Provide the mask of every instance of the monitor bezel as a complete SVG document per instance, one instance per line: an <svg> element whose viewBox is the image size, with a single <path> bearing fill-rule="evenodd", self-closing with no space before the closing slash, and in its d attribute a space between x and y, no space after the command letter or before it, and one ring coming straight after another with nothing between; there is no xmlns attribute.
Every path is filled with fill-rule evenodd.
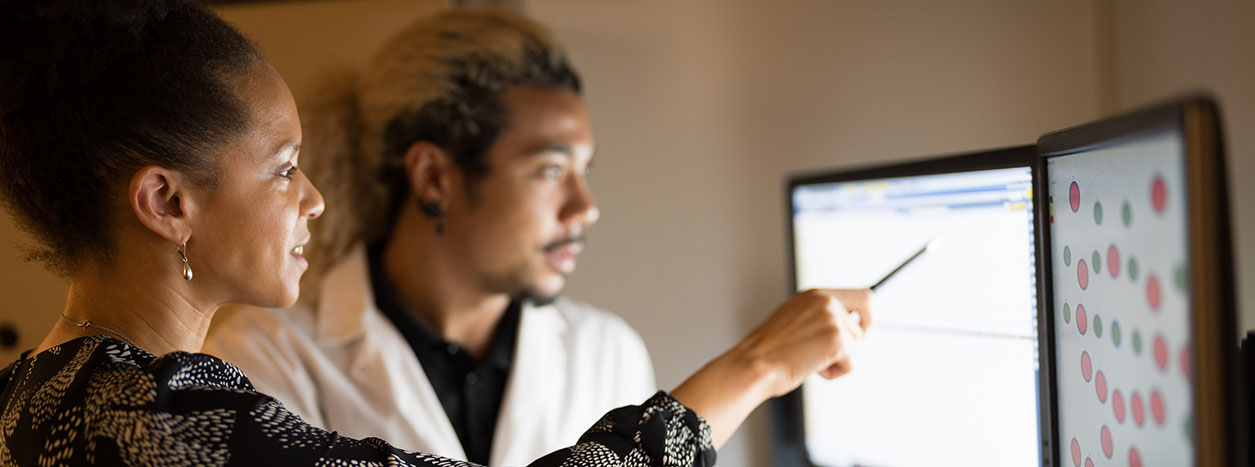
<svg viewBox="0 0 1255 467"><path fill-rule="evenodd" d="M1194 379L1195 465L1202 467L1239 465L1245 454L1238 443L1246 428L1240 416L1242 406L1235 394L1237 370L1236 291L1234 284L1228 203L1221 127L1216 103L1206 95L1184 97L1143 109L1043 135L1038 139L1037 192L1045 197L1048 190L1047 160L1169 127L1183 135L1187 193L1187 234L1190 282L1192 373ZM1041 273L1039 323L1045 328L1039 340L1039 355L1054 357L1054 307L1051 264L1047 260L1038 262ZM1047 202L1035 204L1040 257L1048 258L1051 239ZM1062 446L1058 431L1058 404L1053 383L1042 395L1049 394L1051 445ZM1054 381L1055 366L1049 365L1050 381Z"/></svg>
<svg viewBox="0 0 1255 467"><path fill-rule="evenodd" d="M936 175L1013 168L1030 168L1032 186L1037 188L1039 159L1036 146L1031 144L928 157L900 162L792 175L786 178L784 189L785 197L786 254L789 278L789 294L797 290L796 256L794 240L794 190L801 186L840 182L861 181L929 175ZM783 466L818 467L811 459L805 445L804 430L805 424L802 399L803 386L772 401L772 465ZM1036 273L1038 282L1037 313L1039 343L1042 330L1041 308L1043 304L1041 295L1042 265L1043 260L1040 236L1034 232ZM1043 457L1043 466L1051 465L1044 457L1053 455L1049 445L1051 432L1039 425L1039 435L1042 445L1038 450ZM1039 354L1038 391L1051 386L1042 381L1046 373L1040 370L1048 367ZM1044 422L1050 414L1049 407L1042 404L1043 398L1038 396L1038 418ZM1034 198L1032 203L1035 217L1037 203ZM1039 226L1034 219L1034 231Z"/></svg>

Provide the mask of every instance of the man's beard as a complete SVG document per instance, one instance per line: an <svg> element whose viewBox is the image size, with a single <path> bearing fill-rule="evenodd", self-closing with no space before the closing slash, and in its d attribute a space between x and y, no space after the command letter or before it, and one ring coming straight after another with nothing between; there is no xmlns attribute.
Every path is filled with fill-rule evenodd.
<svg viewBox="0 0 1255 467"><path fill-rule="evenodd" d="M563 294L568 274L562 273L563 279L563 286L552 292L540 291L531 274L531 263L523 262L504 274L486 276L481 279L486 290L498 291L510 295L512 299L526 300L536 306L544 306L553 303ZM542 252L548 253L567 245L575 243L583 243L585 238L582 234L565 239L549 243L542 248Z"/></svg>
<svg viewBox="0 0 1255 467"><path fill-rule="evenodd" d="M507 294L514 300L525 300L537 306L542 306L550 304L557 300L563 293L564 287L552 292L548 292L539 290L529 274L530 269L528 263L507 273L498 275L486 276L481 279L486 290L496 291ZM564 274L564 286L566 276Z"/></svg>
<svg viewBox="0 0 1255 467"><path fill-rule="evenodd" d="M561 296L563 290L559 290L557 293L551 294L542 294L534 290L527 290L527 291L513 298L529 302L533 305L539 307L551 304Z"/></svg>

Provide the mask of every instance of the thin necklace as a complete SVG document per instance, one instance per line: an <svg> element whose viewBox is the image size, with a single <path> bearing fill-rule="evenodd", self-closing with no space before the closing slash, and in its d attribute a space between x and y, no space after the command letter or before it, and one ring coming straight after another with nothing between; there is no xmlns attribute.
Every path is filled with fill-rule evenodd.
<svg viewBox="0 0 1255 467"><path fill-rule="evenodd" d="M86 320L79 322L70 318L63 313L60 317L80 328L86 329L91 328L96 328L114 335L120 338L128 344L134 347L140 347L123 334L119 332L92 322L90 320Z"/></svg>

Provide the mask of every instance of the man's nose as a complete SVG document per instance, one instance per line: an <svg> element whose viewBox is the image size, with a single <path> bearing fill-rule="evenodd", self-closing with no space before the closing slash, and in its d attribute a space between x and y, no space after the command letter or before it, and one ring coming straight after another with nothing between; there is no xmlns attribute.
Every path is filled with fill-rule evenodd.
<svg viewBox="0 0 1255 467"><path fill-rule="evenodd" d="M575 221L585 228L590 227L596 223L600 216L600 211L591 193L586 176L578 175L571 178L571 192L563 211L562 222Z"/></svg>

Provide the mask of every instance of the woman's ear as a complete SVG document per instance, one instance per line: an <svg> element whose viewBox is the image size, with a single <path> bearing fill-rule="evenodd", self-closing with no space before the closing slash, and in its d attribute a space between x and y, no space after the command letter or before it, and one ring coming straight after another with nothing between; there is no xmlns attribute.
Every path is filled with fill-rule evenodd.
<svg viewBox="0 0 1255 467"><path fill-rule="evenodd" d="M411 191L421 204L425 205L442 207L447 205L449 191L451 187L454 166L453 162L447 153L436 145L426 141L419 141L412 144L406 152L405 161L406 169Z"/></svg>
<svg viewBox="0 0 1255 467"><path fill-rule="evenodd" d="M191 218L196 209L195 202L189 190L191 186L181 173L158 166L147 166L138 170L131 179L128 192L128 201L133 212L141 223L154 233L175 244L184 244L192 235Z"/></svg>

